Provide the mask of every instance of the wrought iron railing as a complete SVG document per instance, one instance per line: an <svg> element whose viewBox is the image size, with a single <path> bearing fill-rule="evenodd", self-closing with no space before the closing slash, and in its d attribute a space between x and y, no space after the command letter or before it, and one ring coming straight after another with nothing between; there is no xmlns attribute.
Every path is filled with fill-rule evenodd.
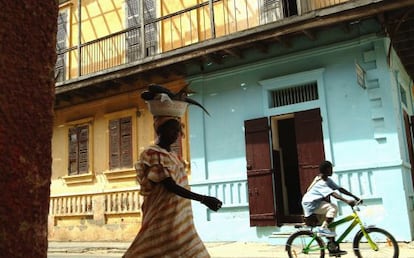
<svg viewBox="0 0 414 258"><path fill-rule="evenodd" d="M293 15L300 15L315 10L339 4L350 0L293 0L289 1L275 0L259 0L255 1L239 0L210 0L186 9L157 18L145 21L143 26L132 27L98 39L69 48L58 51L58 57L55 72L57 83L67 80L109 69L126 64L143 61L145 58L215 38L221 37L280 20Z"/></svg>

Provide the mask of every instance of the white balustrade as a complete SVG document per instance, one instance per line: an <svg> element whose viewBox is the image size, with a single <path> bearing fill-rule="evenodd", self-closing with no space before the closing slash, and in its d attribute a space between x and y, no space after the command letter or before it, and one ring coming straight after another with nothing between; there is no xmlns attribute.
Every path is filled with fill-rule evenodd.
<svg viewBox="0 0 414 258"><path fill-rule="evenodd" d="M99 210L103 210L104 214L114 214L137 213L141 213L141 208L142 198L139 194L139 190L129 190L127 191L122 191L103 193L56 196L51 196L50 199L49 215L54 216L90 216ZM97 209L97 205L104 208L102 209Z"/></svg>

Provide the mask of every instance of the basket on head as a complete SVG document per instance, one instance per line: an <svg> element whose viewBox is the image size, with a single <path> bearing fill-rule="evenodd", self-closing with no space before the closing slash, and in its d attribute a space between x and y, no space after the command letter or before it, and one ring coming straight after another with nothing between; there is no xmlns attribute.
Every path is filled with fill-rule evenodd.
<svg viewBox="0 0 414 258"><path fill-rule="evenodd" d="M188 104L187 102L179 101L168 101L152 100L148 100L147 102L149 111L151 112L153 116L168 116L181 117L185 114Z"/></svg>

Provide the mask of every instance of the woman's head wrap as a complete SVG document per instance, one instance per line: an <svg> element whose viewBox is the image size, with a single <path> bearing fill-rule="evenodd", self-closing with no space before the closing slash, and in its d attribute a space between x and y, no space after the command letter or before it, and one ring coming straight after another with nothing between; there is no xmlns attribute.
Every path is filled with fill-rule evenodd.
<svg viewBox="0 0 414 258"><path fill-rule="evenodd" d="M168 89L161 86L152 84L148 86L148 90L141 93L141 98L145 100L148 106L149 111L151 112L154 117L154 127L156 131L160 125L171 119L175 119L180 121L180 119L185 113L189 104L193 104L201 107L208 115L208 112L202 105L195 101L187 97L187 92L186 87L177 93L173 93Z"/></svg>

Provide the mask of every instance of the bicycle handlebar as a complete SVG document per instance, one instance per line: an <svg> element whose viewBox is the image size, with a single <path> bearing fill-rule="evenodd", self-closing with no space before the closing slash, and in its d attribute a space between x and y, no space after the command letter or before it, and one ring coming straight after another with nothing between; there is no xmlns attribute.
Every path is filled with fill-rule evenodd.
<svg viewBox="0 0 414 258"><path fill-rule="evenodd" d="M355 203L352 207L352 209L355 211L359 211L359 209L360 211L359 206L363 204L363 200L361 199L360 199L355 202Z"/></svg>

